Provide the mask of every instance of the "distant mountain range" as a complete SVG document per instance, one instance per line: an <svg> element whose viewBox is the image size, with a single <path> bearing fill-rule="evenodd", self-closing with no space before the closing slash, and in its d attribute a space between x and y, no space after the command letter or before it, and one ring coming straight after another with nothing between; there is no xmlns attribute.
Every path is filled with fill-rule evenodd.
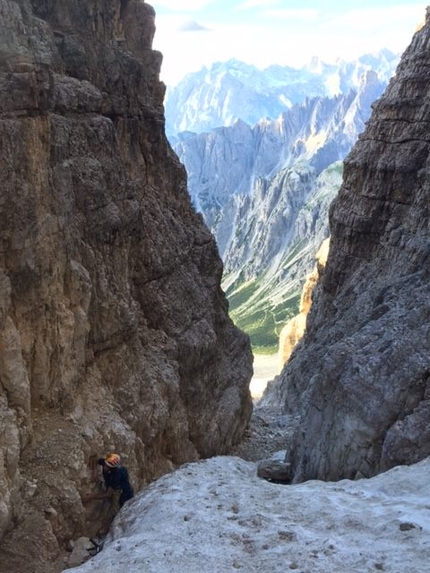
<svg viewBox="0 0 430 573"><path fill-rule="evenodd" d="M189 191L196 206L204 215L211 227L215 217L232 195L247 194L252 190L254 181L258 178L272 178L283 168L290 167L298 161L307 160L319 173L335 161L343 159L358 137L370 112L371 103L380 96L386 85L374 71L365 71L361 77L357 88L340 95L309 98L285 111L275 120L261 119L253 127L240 118L231 125L198 134L188 132L179 135L173 147L187 169Z"/></svg>
<svg viewBox="0 0 430 573"><path fill-rule="evenodd" d="M171 139L178 133L189 131L200 133L217 127L230 126L240 119L252 126L263 118L274 119L294 105L304 102L308 98L337 96L358 88L364 72L371 70L377 73L380 81L386 83L392 77L400 56L385 49L378 53L365 55L352 62L338 61L334 64L327 64L317 58L313 59L308 66L298 69L285 66L271 66L263 70L237 60L215 63L211 67L189 74L175 86L167 88L165 100L166 132Z"/></svg>
<svg viewBox="0 0 430 573"><path fill-rule="evenodd" d="M170 128L170 141L188 173L188 186L194 205L201 212L215 236L224 264L224 287L230 300L230 311L237 324L251 335L254 348L275 350L277 335L287 319L296 312L301 288L314 263L313 258L321 243L328 235L328 208L342 181L342 161L357 139L370 115L372 103L380 97L394 71L399 57L387 51L374 56L364 56L355 62L328 65L316 59L302 71L274 66L263 71L234 60L188 76L175 88L169 90L166 101L166 120Z"/></svg>

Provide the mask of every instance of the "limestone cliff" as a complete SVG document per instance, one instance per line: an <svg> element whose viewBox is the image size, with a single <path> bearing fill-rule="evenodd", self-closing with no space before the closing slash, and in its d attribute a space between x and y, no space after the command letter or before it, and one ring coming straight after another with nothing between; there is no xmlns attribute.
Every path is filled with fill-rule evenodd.
<svg viewBox="0 0 430 573"><path fill-rule="evenodd" d="M307 317L312 304L312 295L318 280L324 269L327 259L329 247L329 238L327 238L320 247L316 255L317 264L312 273L310 273L306 280L302 291L299 308L299 313L290 320L283 328L279 336L279 347L278 354L280 371L288 360L295 347L304 335Z"/></svg>
<svg viewBox="0 0 430 573"><path fill-rule="evenodd" d="M83 508L79 495L89 490L88 456L113 449L122 455L136 488L183 462L226 452L241 438L250 417L251 403L248 386L252 371L249 340L232 325L220 284L222 266L213 238L190 203L184 170L165 139L163 108L164 85L158 79L162 55L151 49L154 30L154 10L142 0L0 0L0 539L0 571L57 572L66 540L95 532L97 516Z"/></svg>
<svg viewBox="0 0 430 573"><path fill-rule="evenodd" d="M374 105L373 114L363 134L346 160L342 187L331 209L330 220L331 243L326 269L315 291L305 336L295 351L272 391L284 403L284 409L296 417L298 424L288 457L293 465L295 482L312 478L335 480L344 477L369 476L398 464L410 464L430 455L430 143L428 139L430 75L430 24L428 16L426 26L416 33L383 97Z"/></svg>

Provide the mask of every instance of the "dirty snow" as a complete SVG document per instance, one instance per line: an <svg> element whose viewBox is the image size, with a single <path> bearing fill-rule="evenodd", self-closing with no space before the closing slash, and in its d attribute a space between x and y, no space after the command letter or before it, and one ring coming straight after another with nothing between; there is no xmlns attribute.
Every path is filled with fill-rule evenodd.
<svg viewBox="0 0 430 573"><path fill-rule="evenodd" d="M115 522L102 552L82 566L69 570L78 573L222 573L238 571L245 573L263 572L282 573L291 569L303 573L368 573L378 571L393 573L423 573L430 570L430 458L411 467L397 467L377 477L355 481L344 480L336 483L313 481L295 485L275 484L259 479L256 474L256 464L239 458L225 456L185 465L171 474L164 476L125 505Z"/></svg>

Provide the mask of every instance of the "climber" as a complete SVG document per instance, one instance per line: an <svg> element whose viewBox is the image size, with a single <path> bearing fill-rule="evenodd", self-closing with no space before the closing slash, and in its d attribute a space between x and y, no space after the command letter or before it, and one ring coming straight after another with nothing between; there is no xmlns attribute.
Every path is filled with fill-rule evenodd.
<svg viewBox="0 0 430 573"><path fill-rule="evenodd" d="M134 496L134 492L129 480L128 470L120 464L120 456L114 453L110 453L104 458L98 459L97 465L102 466L104 485L104 491L101 493L88 493L83 498L84 503L94 500L101 500L110 499L110 510L105 523L101 530L101 534L107 533L113 519L125 502ZM97 473L97 467L96 465L93 472Z"/></svg>

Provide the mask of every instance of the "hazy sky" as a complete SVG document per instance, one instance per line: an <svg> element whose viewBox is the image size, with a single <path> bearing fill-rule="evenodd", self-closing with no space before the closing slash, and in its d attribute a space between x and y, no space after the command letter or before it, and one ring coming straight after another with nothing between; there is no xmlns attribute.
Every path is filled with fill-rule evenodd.
<svg viewBox="0 0 430 573"><path fill-rule="evenodd" d="M408 45L417 26L424 18L427 3L410 0L224 0L147 0L155 8L157 30L153 46L164 54L161 78L168 84L177 82L187 73L198 69L215 61L224 61L234 57L262 68L274 63L298 66L308 62L312 56L317 55L328 62L338 57L348 59L386 47L396 52L402 52Z"/></svg>

